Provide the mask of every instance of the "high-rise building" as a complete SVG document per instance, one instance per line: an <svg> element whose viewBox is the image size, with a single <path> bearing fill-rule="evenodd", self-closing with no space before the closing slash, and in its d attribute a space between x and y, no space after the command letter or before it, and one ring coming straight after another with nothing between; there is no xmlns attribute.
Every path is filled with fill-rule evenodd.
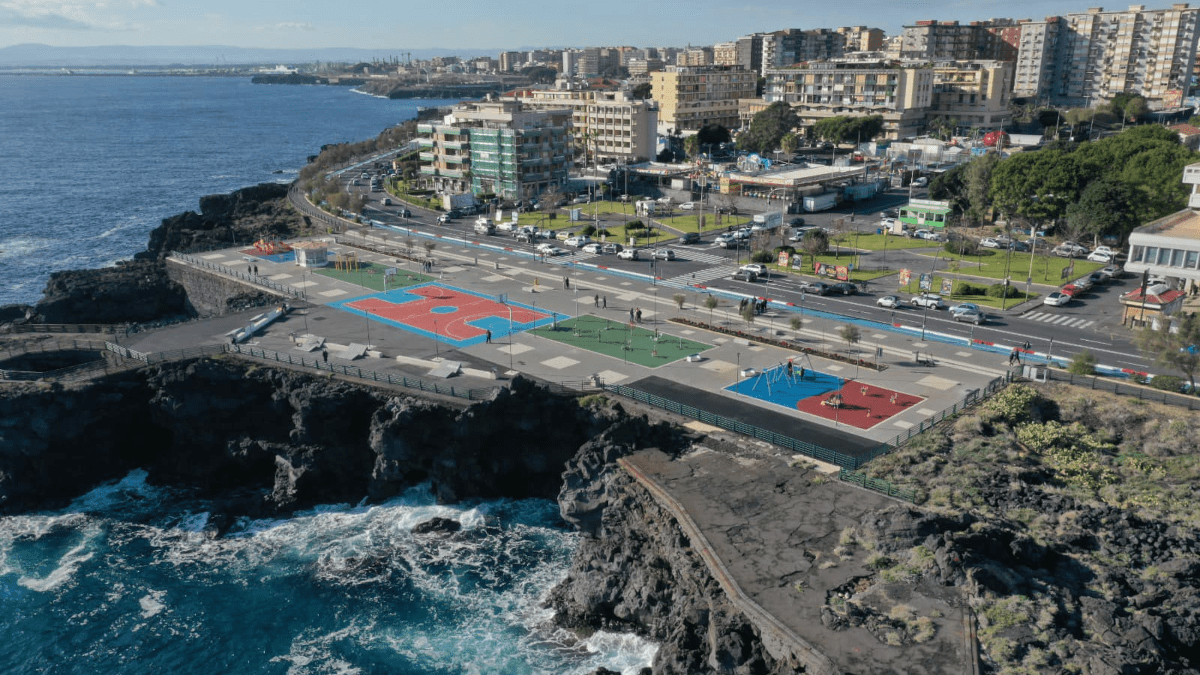
<svg viewBox="0 0 1200 675"><path fill-rule="evenodd" d="M956 134L968 134L975 130L994 130L1003 128L1011 119L1010 101L1012 86L1013 63L1001 61L977 61L957 62L944 61L933 64L934 78L933 96L926 120L931 124L940 119L952 125Z"/></svg>
<svg viewBox="0 0 1200 675"><path fill-rule="evenodd" d="M901 58L920 60L993 60L1012 61L1016 59L1020 27L1012 19L991 19L963 24L956 21L923 20L903 28L901 51Z"/></svg>
<svg viewBox="0 0 1200 675"><path fill-rule="evenodd" d="M764 97L768 102L783 101L788 102L805 125L811 125L822 119L843 115L852 116L882 115L884 122L884 136L893 139L919 135L925 129L927 113L932 103L934 75L933 69L920 66L897 67L892 62L847 60L806 62L789 68L767 69Z"/></svg>
<svg viewBox="0 0 1200 675"><path fill-rule="evenodd" d="M440 124L418 124L418 138L421 175L439 190L477 194L492 193L509 198L521 198L538 194L551 185L562 186L567 180L571 159L569 144L572 112L570 108L526 110L519 101L482 101L457 104Z"/></svg>
<svg viewBox="0 0 1200 675"><path fill-rule="evenodd" d="M884 32L878 28L869 28L865 26L838 27L837 32L845 37L845 52L866 51L874 52L883 50Z"/></svg>
<svg viewBox="0 0 1200 675"><path fill-rule="evenodd" d="M713 65L713 48L709 47L690 47L679 52L676 57L676 65L681 66L693 66L700 67Z"/></svg>
<svg viewBox="0 0 1200 675"><path fill-rule="evenodd" d="M513 51L500 52L499 59L499 69L503 72L514 72L520 69L526 61L524 53Z"/></svg>
<svg viewBox="0 0 1200 675"><path fill-rule="evenodd" d="M1109 100L1121 92L1145 97L1152 108L1177 107L1190 86L1200 34L1200 8L1190 8L1187 3L1178 3L1166 10L1146 10L1144 5L1131 5L1128 10L1105 12L1100 8L1022 24L1022 29L1015 89L1021 95L1044 99L1055 105L1082 106Z"/></svg>
<svg viewBox="0 0 1200 675"><path fill-rule="evenodd" d="M738 99L754 97L757 80L755 72L731 66L689 67L669 66L663 71L651 73L652 97L659 105L659 129L696 130L708 124L718 124L732 129L739 126Z"/></svg>
<svg viewBox="0 0 1200 675"><path fill-rule="evenodd" d="M576 141L588 155L603 161L622 161L633 163L653 159L656 153L658 110L655 100L634 100L627 91L608 91L589 89L539 89L518 91L515 98L530 108L570 108L572 112L572 133Z"/></svg>
<svg viewBox="0 0 1200 675"><path fill-rule="evenodd" d="M780 68L807 61L826 60L841 57L846 51L847 35L826 29L807 30L787 29L764 35L762 39L762 55L761 60L763 72L772 68Z"/></svg>

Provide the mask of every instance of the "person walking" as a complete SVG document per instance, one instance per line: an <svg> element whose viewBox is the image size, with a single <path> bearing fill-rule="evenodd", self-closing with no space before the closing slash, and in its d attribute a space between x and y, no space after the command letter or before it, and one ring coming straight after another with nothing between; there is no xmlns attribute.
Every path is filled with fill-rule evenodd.
<svg viewBox="0 0 1200 675"><path fill-rule="evenodd" d="M630 323L634 323L635 319L635 308L631 307L629 310L629 321Z"/></svg>
<svg viewBox="0 0 1200 675"><path fill-rule="evenodd" d="M570 282L569 277L564 277L563 282L564 280L564 289L569 290L570 290Z"/></svg>
<svg viewBox="0 0 1200 675"><path fill-rule="evenodd" d="M326 348L322 348L322 357L324 362L328 364L328 352Z"/></svg>
<svg viewBox="0 0 1200 675"><path fill-rule="evenodd" d="M492 333L490 329L486 330L486 339L485 343L487 344L491 344L492 342Z"/></svg>
<svg viewBox="0 0 1200 675"><path fill-rule="evenodd" d="M599 307L600 305L600 297L597 293L594 297L594 307Z"/></svg>
<svg viewBox="0 0 1200 675"><path fill-rule="evenodd" d="M1015 363L1019 363L1019 357L1017 349L1013 347L1013 349L1010 353L1008 361L1008 365L1011 366Z"/></svg>
<svg viewBox="0 0 1200 675"><path fill-rule="evenodd" d="M636 311L636 320L638 324L642 323L642 311L639 307Z"/></svg>
<svg viewBox="0 0 1200 675"><path fill-rule="evenodd" d="M255 276L258 276L259 274L258 266L254 264L253 268L253 272Z"/></svg>
<svg viewBox="0 0 1200 675"><path fill-rule="evenodd" d="M603 309L607 309L607 300L606 295L604 295L601 300L601 304Z"/></svg>

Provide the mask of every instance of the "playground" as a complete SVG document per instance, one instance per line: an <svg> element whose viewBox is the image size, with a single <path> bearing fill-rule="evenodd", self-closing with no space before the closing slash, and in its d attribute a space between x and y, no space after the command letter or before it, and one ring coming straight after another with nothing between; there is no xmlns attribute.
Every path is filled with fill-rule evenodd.
<svg viewBox="0 0 1200 675"><path fill-rule="evenodd" d="M582 315L576 318L559 321L554 325L541 327L531 331L532 334L582 349L647 367L654 368L712 348L710 345L659 333L635 325L591 315Z"/></svg>
<svg viewBox="0 0 1200 675"><path fill-rule="evenodd" d="M370 262L360 262L353 266L336 265L328 267L313 269L313 273L342 281L368 289L381 292L413 286L435 280L434 278L420 273ZM395 270L395 274L386 274L389 269Z"/></svg>
<svg viewBox="0 0 1200 675"><path fill-rule="evenodd" d="M739 378L738 383L724 388L739 395L752 397L784 408L793 409L819 417L863 429L869 429L920 402L923 398L819 372L812 367L811 361L804 357L780 363L751 377Z"/></svg>
<svg viewBox="0 0 1200 675"><path fill-rule="evenodd" d="M268 241L263 238L254 243L253 248L247 249L241 251L242 255L251 256L266 261L277 263L295 262L296 256L290 245L280 241Z"/></svg>
<svg viewBox="0 0 1200 675"><path fill-rule="evenodd" d="M553 322L553 315L520 304L507 302L505 296L493 297L439 284L426 284L347 300L331 305L338 308L461 348L486 342L486 334L490 329L493 340L508 336L512 332L518 332Z"/></svg>

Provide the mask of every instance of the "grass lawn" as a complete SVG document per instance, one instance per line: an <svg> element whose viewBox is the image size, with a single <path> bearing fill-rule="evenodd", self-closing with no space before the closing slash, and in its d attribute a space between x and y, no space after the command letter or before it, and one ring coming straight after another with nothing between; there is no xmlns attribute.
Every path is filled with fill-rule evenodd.
<svg viewBox="0 0 1200 675"><path fill-rule="evenodd" d="M1062 277L1062 271L1072 260L1055 256L1034 256L1032 276L1033 283L1060 286L1104 267L1104 263L1097 263L1078 259L1074 260L1074 271L1066 277ZM1006 257L1005 252L995 252L990 256L961 256L940 252L939 257L944 260L959 260L958 268L950 271L962 274L1001 280L1005 277ZM1031 253L1011 252L1011 260L1008 264L1008 274L1014 282L1023 285L1025 277L1029 275Z"/></svg>
<svg viewBox="0 0 1200 675"><path fill-rule="evenodd" d="M651 368L676 361L686 356L710 349L712 345L661 334L656 338L654 331L620 322L591 315L583 315L572 319L558 322L557 327L545 326L528 331L532 334L572 346Z"/></svg>
<svg viewBox="0 0 1200 675"><path fill-rule="evenodd" d="M314 269L313 273L343 281L375 291L381 291L402 288L434 280L432 277L398 268L397 274L387 281L385 290L385 271L388 267L377 263L365 262L360 262L357 271L338 270L333 267Z"/></svg>
<svg viewBox="0 0 1200 675"><path fill-rule="evenodd" d="M933 248L940 249L941 243L901 236L893 235L863 234L857 236L849 234L842 246L856 247L865 250L878 251L885 250L904 249Z"/></svg>
<svg viewBox="0 0 1200 675"><path fill-rule="evenodd" d="M590 218L598 214L609 214L628 215L630 220L637 219L635 212L635 204L632 202L625 203L608 201L597 201L589 204L575 205L570 205L561 208L565 209L580 208L582 214Z"/></svg>
<svg viewBox="0 0 1200 675"><path fill-rule="evenodd" d="M441 200L436 197L430 197L423 195L415 195L409 194L405 185L402 183L394 186L389 186L388 193L394 197L407 203L432 210L441 210Z"/></svg>
<svg viewBox="0 0 1200 675"><path fill-rule="evenodd" d="M950 304L962 302L967 302L998 309L1002 307L1010 308L1029 299L1038 297L1037 293L1026 294L1020 290L1025 284L1017 284L1018 294L1009 298L1003 304L1001 298L995 298L983 295L944 294L940 292L943 277L936 275L933 278L932 293L936 293L942 296L946 302ZM898 287L899 292L916 295L920 293L918 273L913 275L909 284ZM881 289L875 290L882 293Z"/></svg>

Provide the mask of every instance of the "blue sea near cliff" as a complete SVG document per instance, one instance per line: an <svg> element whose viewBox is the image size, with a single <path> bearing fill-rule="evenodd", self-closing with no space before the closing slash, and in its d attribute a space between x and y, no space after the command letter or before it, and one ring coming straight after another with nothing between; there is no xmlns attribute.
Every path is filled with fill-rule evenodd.
<svg viewBox="0 0 1200 675"><path fill-rule="evenodd" d="M441 100L388 100L357 93L345 87L270 85L254 85L246 78L103 76L34 76L0 75L0 244L0 304L37 302L51 271L110 265L143 249L149 232L165 217L187 210L198 210L198 198L263 182L290 182L310 155L315 155L323 144L364 140L416 114L417 107L450 104Z"/></svg>
<svg viewBox="0 0 1200 675"><path fill-rule="evenodd" d="M583 675L601 666L630 673L651 663L656 646L634 637L599 632L582 641L552 627L542 603L548 591L565 576L578 538L564 527L551 500L497 501L441 507L420 487L384 505L326 505L282 520L240 522L222 537L212 535L206 503L177 490L146 485L144 472L135 471L118 483L98 487L62 510L0 517L0 673L141 675L145 673L204 674L546 674ZM134 255L162 218L197 206L197 198L265 181L288 181L321 144L361 140L414 115L417 107L443 101L392 101L356 94L344 88L251 85L247 80L217 78L0 76L0 303L36 302L51 270L100 266ZM411 527L437 515L462 521L463 531L448 537L413 536Z"/></svg>

